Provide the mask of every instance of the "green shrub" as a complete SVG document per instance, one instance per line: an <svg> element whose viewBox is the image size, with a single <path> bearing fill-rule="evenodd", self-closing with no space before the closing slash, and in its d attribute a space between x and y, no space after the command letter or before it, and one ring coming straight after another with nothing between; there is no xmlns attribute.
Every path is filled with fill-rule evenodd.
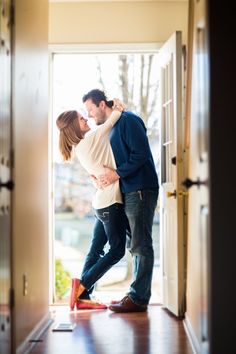
<svg viewBox="0 0 236 354"><path fill-rule="evenodd" d="M69 272L64 269L62 263L60 259L56 259L55 262L55 285L57 301L58 300L64 299L63 298L69 290L71 283L71 277Z"/></svg>

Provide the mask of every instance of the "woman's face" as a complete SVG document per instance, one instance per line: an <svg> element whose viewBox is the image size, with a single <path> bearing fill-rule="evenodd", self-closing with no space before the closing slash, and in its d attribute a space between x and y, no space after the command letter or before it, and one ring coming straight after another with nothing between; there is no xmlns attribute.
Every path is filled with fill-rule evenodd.
<svg viewBox="0 0 236 354"><path fill-rule="evenodd" d="M82 133L83 134L87 133L90 129L89 125L87 123L88 120L82 116L82 115L78 113L78 118L80 129Z"/></svg>

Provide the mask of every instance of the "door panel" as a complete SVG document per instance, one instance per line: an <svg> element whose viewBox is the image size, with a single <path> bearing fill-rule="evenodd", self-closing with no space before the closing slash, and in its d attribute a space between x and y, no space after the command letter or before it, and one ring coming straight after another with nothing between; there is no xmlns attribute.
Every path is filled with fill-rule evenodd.
<svg viewBox="0 0 236 354"><path fill-rule="evenodd" d="M184 313L184 240L183 203L184 193L181 183L183 180L183 144L182 87L182 53L181 32L175 32L163 46L159 53L161 96L160 102L161 126L161 180L160 199L161 221L161 239L163 252L162 256L163 260L163 302L166 307L177 316L182 316Z"/></svg>
<svg viewBox="0 0 236 354"><path fill-rule="evenodd" d="M0 89L0 344L0 354L7 354L11 352L11 319L10 300L11 278L11 191L12 187L11 178L11 53L10 30L10 1L0 1L0 8Z"/></svg>

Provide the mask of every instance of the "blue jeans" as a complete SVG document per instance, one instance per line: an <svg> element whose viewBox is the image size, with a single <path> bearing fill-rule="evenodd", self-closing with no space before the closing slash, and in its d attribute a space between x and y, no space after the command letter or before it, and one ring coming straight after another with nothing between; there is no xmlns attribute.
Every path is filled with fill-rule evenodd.
<svg viewBox="0 0 236 354"><path fill-rule="evenodd" d="M152 239L152 228L155 209L157 204L158 194L158 190L146 189L125 194L124 197L125 207L125 211L128 219L131 232L131 235L129 235L127 245L132 255L133 267L133 281L130 287L128 294L135 303L141 305L148 305L151 295L151 289L152 277L154 262L154 253Z"/></svg>
<svg viewBox="0 0 236 354"><path fill-rule="evenodd" d="M99 279L115 264L124 256L125 252L126 236L127 218L125 214L123 204L116 203L108 207L100 209L95 209L95 215L96 219L93 232L93 235L89 251L86 258L81 277L81 282L87 290L79 297L83 299L89 298L89 293L92 292L95 282ZM104 252L104 247L108 241L110 247L106 255Z"/></svg>

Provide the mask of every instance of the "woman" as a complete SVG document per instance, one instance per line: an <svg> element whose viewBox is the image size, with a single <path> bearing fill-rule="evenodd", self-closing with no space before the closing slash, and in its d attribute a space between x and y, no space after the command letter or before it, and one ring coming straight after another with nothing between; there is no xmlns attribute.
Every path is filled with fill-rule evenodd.
<svg viewBox="0 0 236 354"><path fill-rule="evenodd" d="M87 255L81 279L76 278L72 279L72 287L70 299L70 307L72 311L76 305L78 309L83 307L83 305L86 301L83 302L80 298L85 298L94 285L96 281L102 277L107 271L123 257L125 253L127 219L125 214L119 184L119 180L113 184L107 187L97 189L92 203L96 218L101 222L95 222L96 234L96 239L93 238L89 254ZM116 165L110 144L109 137L110 130L120 117L123 107L120 103L116 104L115 109L104 124L99 126L96 130L91 132L86 120L78 111L67 111L63 113L58 117L56 122L60 132L59 143L59 147L64 160L70 160L74 152L82 165L90 175L96 178L103 173L103 166L105 165L115 169ZM103 248L108 241L110 247L108 252L104 255ZM103 228L101 231L101 224Z"/></svg>

